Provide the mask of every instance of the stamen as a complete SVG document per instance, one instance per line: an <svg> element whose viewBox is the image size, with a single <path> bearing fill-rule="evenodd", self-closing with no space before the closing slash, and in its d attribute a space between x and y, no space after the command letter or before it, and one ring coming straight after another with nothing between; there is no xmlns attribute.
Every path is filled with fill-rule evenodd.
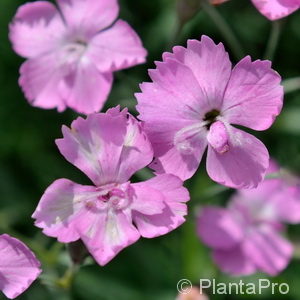
<svg viewBox="0 0 300 300"><path fill-rule="evenodd" d="M90 210L100 211L112 209L113 210L122 210L127 208L130 204L134 195L133 190L129 181L122 184L112 183L101 186L98 186L94 192L87 193L83 193L82 198L80 198L76 201L83 201L86 208Z"/></svg>

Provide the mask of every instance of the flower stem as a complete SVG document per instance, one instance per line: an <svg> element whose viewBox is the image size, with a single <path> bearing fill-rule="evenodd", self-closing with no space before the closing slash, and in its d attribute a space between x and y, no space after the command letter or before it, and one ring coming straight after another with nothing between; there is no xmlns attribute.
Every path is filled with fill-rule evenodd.
<svg viewBox="0 0 300 300"><path fill-rule="evenodd" d="M214 6L210 4L207 0L201 0L202 7L205 12L212 20L223 36L224 38L231 48L233 54L237 60L239 60L244 57L244 52L242 47L240 43L236 37L234 33L228 24L222 16Z"/></svg>
<svg viewBox="0 0 300 300"><path fill-rule="evenodd" d="M66 295L70 295L74 279L77 272L79 271L80 267L88 253L85 246L81 240L79 240L74 242L67 244L67 248L70 258L71 261L69 266L66 270L62 277L61 277L56 280L56 286L62 290Z"/></svg>
<svg viewBox="0 0 300 300"><path fill-rule="evenodd" d="M221 193L222 193L229 190L231 188L221 185L215 185L211 187L210 187L205 190L201 196L201 197L206 198L213 198Z"/></svg>
<svg viewBox="0 0 300 300"><path fill-rule="evenodd" d="M83 262L86 257L88 256L88 252L85 246L81 240L77 240L79 241L72 242L67 244L67 248L71 261L74 265L80 266Z"/></svg>
<svg viewBox="0 0 300 300"><path fill-rule="evenodd" d="M288 93L296 91L300 89L300 77L293 77L295 78L290 78L283 81L282 84L284 87L285 94L286 93Z"/></svg>
<svg viewBox="0 0 300 300"><path fill-rule="evenodd" d="M70 290L72 286L75 275L77 272L80 266L76 264L72 263L70 265L62 277L58 279L56 283L58 287L62 288L63 290L70 291Z"/></svg>
<svg viewBox="0 0 300 300"><path fill-rule="evenodd" d="M272 60L274 57L279 40L281 32L282 25L282 21L273 21L272 24L271 30L265 53L264 58L267 59Z"/></svg>

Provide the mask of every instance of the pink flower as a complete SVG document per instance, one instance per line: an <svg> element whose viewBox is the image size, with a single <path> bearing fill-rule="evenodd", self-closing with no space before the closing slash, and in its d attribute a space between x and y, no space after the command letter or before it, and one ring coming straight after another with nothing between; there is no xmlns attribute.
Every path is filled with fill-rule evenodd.
<svg viewBox="0 0 300 300"><path fill-rule="evenodd" d="M138 122L124 109L121 113L118 108L113 108L106 113L92 114L85 119L79 118L72 123L71 129L63 127L63 138L56 141L60 151L65 158L88 176L94 185L80 185L66 179L58 179L45 191L33 216L36 220L35 225L41 228L46 235L56 237L61 242L68 243L81 239L95 259L100 265L104 265L114 257L124 248L137 241L141 236L151 238L165 234L182 224L187 211L185 202L189 200L188 192L182 185L182 181L173 175L165 174L154 177L144 182L132 183L128 180L136 171L148 165L153 160L153 151L151 145Z"/></svg>
<svg viewBox="0 0 300 300"><path fill-rule="evenodd" d="M201 212L198 221L198 233L204 243L213 249L213 259L223 272L233 275L246 275L261 271L273 276L285 269L291 258L293 250L292 244L280 235L284 227L283 223L300 223L300 186L286 184L282 179L265 179L256 189L240 190L233 196L227 208L222 208L210 206L205 207Z"/></svg>
<svg viewBox="0 0 300 300"><path fill-rule="evenodd" d="M151 166L158 173L172 173L184 180L190 178L196 171L206 148L208 147L207 160L207 170L210 177L218 183L232 187L241 188L249 188L256 187L262 180L269 163L269 155L267 150L260 140L242 130L235 128L231 124L244 126L256 130L266 130L271 126L282 107L283 89L280 83L281 79L277 72L271 69L271 62L259 60L252 62L249 56L245 57L232 69L228 54L221 43L217 45L208 36L203 36L200 42L196 40L189 40L186 48L179 46L173 47L173 53L163 53L163 62L156 62L157 69L148 71L153 82L141 84L142 93L135 94L138 100L137 109L140 113L139 117L145 124L145 130L153 146L155 159Z"/></svg>
<svg viewBox="0 0 300 300"><path fill-rule="evenodd" d="M300 8L300 0L251 0L260 13L270 20L276 20L280 19L289 15ZM217 5L227 1L229 0L210 0L211 4Z"/></svg>
<svg viewBox="0 0 300 300"><path fill-rule="evenodd" d="M275 20L280 19L292 13L300 8L300 0L252 0L253 3L260 13L270 20Z"/></svg>
<svg viewBox="0 0 300 300"><path fill-rule="evenodd" d="M99 111L102 107L107 98L111 88L113 79L113 72L136 65L145 61L146 51L142 46L140 39L131 27L125 22L121 20L115 21L119 10L117 0L57 0L58 8L48 1L38 1L22 5L18 10L10 27L10 37L15 51L20 55L28 59L21 67L20 71L21 75L19 82L27 98L32 105L46 109L55 108L61 111L68 107L85 114Z"/></svg>
<svg viewBox="0 0 300 300"><path fill-rule="evenodd" d="M191 290L184 292L179 293L175 300L209 300L208 296L198 287L192 287Z"/></svg>
<svg viewBox="0 0 300 300"><path fill-rule="evenodd" d="M25 291L32 283L38 276L41 273L39 260L37 260L35 256L27 246L20 241L6 234L2 234L0 237L0 290L4 293L7 298L11 299L15 298Z"/></svg>

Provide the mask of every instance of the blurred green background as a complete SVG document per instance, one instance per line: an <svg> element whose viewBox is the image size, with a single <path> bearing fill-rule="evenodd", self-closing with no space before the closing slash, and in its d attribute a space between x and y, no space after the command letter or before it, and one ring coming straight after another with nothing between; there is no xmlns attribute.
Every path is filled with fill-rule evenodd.
<svg viewBox="0 0 300 300"><path fill-rule="evenodd" d="M23 60L12 51L8 38L8 26L18 6L26 2L22 0L0 0L0 97L1 101L0 114L0 233L6 232L26 242L36 253L43 265L43 275L18 299L45 300L49 299L150 300L175 300L177 292L176 285L181 278L186 278L197 284L200 278L215 278L220 282L232 281L234 279L220 273L211 261L209 249L202 245L195 233L195 218L197 210L203 204L225 204L232 191L223 190L209 179L206 173L203 162L197 174L185 184L191 192L187 222L175 231L165 236L150 240L142 239L122 252L105 267L99 267L89 258L74 278L74 283L70 289L64 289L64 281L56 281L63 276L70 263L65 246L43 235L40 230L34 227L31 215L46 187L57 178L68 178L82 184L88 183L88 179L60 155L54 143L55 139L61 137L61 124L69 125L78 115L70 110L60 113L54 110L44 110L32 107L26 101L18 85L18 69ZM232 61L236 64L238 57L249 54L254 59L262 59L266 54L267 45L272 29L272 24L257 12L249 0L232 0L215 8L188 12L186 6L194 0L181 1L181 6L174 0L120 0L120 17L128 21L139 34L149 53L147 63L115 74L115 82L105 109L120 103L123 107L127 105L134 114L135 100L133 94L139 90L138 85L141 81L149 80L146 69L154 67L154 60L160 60L163 52L178 44L185 45L188 38L198 38L203 34L207 34L217 42L222 41L230 54ZM267 146L272 156L283 166L300 175L300 105L300 80L296 81L296 87L293 82L288 84L283 111L271 129L265 132L255 133ZM275 34L279 27L281 32L279 42L273 54L268 51L267 56L274 56L273 66L282 76L284 80L300 76L300 10L276 25ZM300 245L300 226L294 226L289 228L288 237L295 242L296 248L295 257L286 270L276 278L271 279L275 282L287 282L290 286L290 293L284 296L276 295L276 299L300 299L300 293ZM211 299L275 299L267 292L262 295L211 296ZM231 29L242 48L233 47L233 43L224 36L224 26L220 26L219 22L225 22ZM253 283L259 278L267 278L263 273L243 279ZM135 180L143 180L149 176L148 171L138 173ZM5 297L1 293L0 300Z"/></svg>

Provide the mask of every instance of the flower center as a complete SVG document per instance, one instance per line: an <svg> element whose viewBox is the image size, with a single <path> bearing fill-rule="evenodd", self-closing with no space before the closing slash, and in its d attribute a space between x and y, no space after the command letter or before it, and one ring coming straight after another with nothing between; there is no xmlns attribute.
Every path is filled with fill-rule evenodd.
<svg viewBox="0 0 300 300"><path fill-rule="evenodd" d="M211 145L214 150L220 154L223 154L229 151L229 135L227 131L226 127L223 122L219 120L220 110L214 109L205 114L203 118L200 122L192 124L181 129L175 133L173 142L179 152L180 151L182 154L187 155L194 154L197 149L203 144L203 139L207 138L208 143Z"/></svg>
<svg viewBox="0 0 300 300"><path fill-rule="evenodd" d="M203 119L203 121L207 123L206 126L208 130L212 124L216 121L218 116L220 115L220 111L216 109L214 109L206 113Z"/></svg>
<svg viewBox="0 0 300 300"><path fill-rule="evenodd" d="M113 186L109 185L104 187L100 187L98 188L99 194L97 195L97 199L99 200L98 204L102 207L103 206L106 208L111 208L115 210L125 209L129 204L131 199L131 192L130 183L128 182L129 183L121 184L123 185Z"/></svg>
<svg viewBox="0 0 300 300"><path fill-rule="evenodd" d="M61 65L69 66L73 67L80 59L83 55L87 47L87 43L81 40L76 40L73 42L71 42L65 45L60 52L59 59Z"/></svg>
<svg viewBox="0 0 300 300"><path fill-rule="evenodd" d="M240 201L235 205L236 209L237 215L243 223L244 221L247 226L255 226L253 227L262 226L270 226L278 228L280 231L280 225L276 218L276 210L272 203L269 203L262 199L248 199L244 199L246 202Z"/></svg>

